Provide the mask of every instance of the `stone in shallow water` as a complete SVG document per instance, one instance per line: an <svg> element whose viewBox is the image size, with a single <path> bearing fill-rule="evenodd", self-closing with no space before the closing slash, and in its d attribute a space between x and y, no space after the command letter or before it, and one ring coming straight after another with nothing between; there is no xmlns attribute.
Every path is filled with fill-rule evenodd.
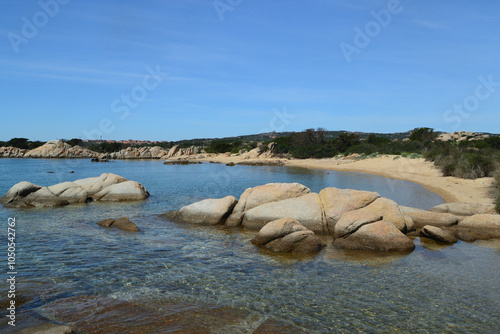
<svg viewBox="0 0 500 334"><path fill-rule="evenodd" d="M431 239L442 242L447 243L456 243L458 240L455 235L451 231L447 230L434 226L427 225L422 228L422 235Z"/></svg>
<svg viewBox="0 0 500 334"><path fill-rule="evenodd" d="M125 231L134 232L138 232L139 230L135 223L131 222L128 217L122 217L116 220L112 219L106 219L99 222L97 224L104 227L113 227L118 228Z"/></svg>
<svg viewBox="0 0 500 334"><path fill-rule="evenodd" d="M305 253L312 253L320 251L326 244L311 231L306 228L293 218L285 218L273 221L267 224L263 227L252 241L255 245L269 249L278 252Z"/></svg>
<svg viewBox="0 0 500 334"><path fill-rule="evenodd" d="M341 248L351 249L368 250L398 251L405 252L410 252L414 250L415 246L412 240L405 235L390 222L383 220L365 225L363 225L353 233L334 240L334 245Z"/></svg>
<svg viewBox="0 0 500 334"><path fill-rule="evenodd" d="M170 220L181 223L188 223L210 225L220 224L224 223L232 211L237 202L236 198L233 196L227 196L220 199L206 199L183 207L179 210L166 213L162 215L164 217Z"/></svg>
<svg viewBox="0 0 500 334"><path fill-rule="evenodd" d="M406 214L411 217L414 223L416 228L421 228L427 225L439 227L448 227L457 224L458 221L458 217L452 214L448 213L442 213L426 211L419 212L413 211L415 212L408 212L407 210Z"/></svg>

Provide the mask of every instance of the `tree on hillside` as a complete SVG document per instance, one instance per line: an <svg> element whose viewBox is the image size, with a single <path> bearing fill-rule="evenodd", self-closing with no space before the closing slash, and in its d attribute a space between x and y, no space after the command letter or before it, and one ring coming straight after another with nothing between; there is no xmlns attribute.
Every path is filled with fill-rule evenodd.
<svg viewBox="0 0 500 334"><path fill-rule="evenodd" d="M421 128L416 128L411 131L412 132L409 138L411 142L412 141L428 142L432 141L436 139L437 135L432 128L424 127L419 127Z"/></svg>
<svg viewBox="0 0 500 334"><path fill-rule="evenodd" d="M28 138L12 138L7 142L7 146L18 147L16 148L24 149L28 149L29 147L29 142Z"/></svg>

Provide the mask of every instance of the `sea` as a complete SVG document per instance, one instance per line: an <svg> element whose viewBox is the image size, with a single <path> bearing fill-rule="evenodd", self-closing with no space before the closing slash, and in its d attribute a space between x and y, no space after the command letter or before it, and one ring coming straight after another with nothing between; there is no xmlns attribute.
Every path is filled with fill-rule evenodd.
<svg viewBox="0 0 500 334"><path fill-rule="evenodd" d="M326 187L333 187L375 191L403 205L427 209L444 202L442 198L416 183L357 173L274 166L226 166L222 164L164 165L158 160L120 160L103 163L92 163L87 159L0 159L0 195L5 194L16 182L27 181L43 186L111 173L142 183L152 195L147 200L138 202L81 204L55 208L22 209L0 208L2 224L1 234L2 276L0 333L13 333L49 322L71 325L86 333L496 333L500 327L500 242L494 241L443 245L424 238L415 238L416 250L409 254L339 250L333 247L331 238L323 238L328 246L318 254L302 256L272 253L255 247L251 242L255 232L242 229L174 223L162 218L161 214L203 199L232 195L238 198L247 188L273 182L298 182L317 192ZM128 216L141 230L137 233L100 227L96 223L104 219ZM7 309L13 299L15 304L15 327L10 325L12 310ZM15 238L8 240L8 226L14 221ZM8 242L15 244L14 258L9 255ZM15 297L10 296L14 285Z"/></svg>

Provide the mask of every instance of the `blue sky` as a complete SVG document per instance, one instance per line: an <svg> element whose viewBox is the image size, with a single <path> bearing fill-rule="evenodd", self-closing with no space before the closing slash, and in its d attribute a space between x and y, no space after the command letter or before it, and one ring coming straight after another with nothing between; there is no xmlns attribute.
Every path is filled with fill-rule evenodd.
<svg viewBox="0 0 500 334"><path fill-rule="evenodd" d="M307 128L323 127L328 129L373 132L399 132L426 125L447 132L461 130L499 133L500 127L500 1L424 0L345 1L333 0L262 1L258 0L100 1L64 0L18 1L0 1L0 76L1 140L19 137L40 140L80 138L171 140L208 137L221 137L272 131L300 131Z"/></svg>

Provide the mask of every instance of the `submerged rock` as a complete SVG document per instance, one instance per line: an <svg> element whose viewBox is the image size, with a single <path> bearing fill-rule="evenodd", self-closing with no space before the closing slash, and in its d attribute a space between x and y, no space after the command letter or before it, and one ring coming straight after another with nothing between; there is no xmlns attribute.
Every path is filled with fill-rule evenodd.
<svg viewBox="0 0 500 334"><path fill-rule="evenodd" d="M326 244L318 237L314 233L303 226L296 220L288 217L270 222L263 227L252 241L252 243L260 247L266 248L276 252L309 253L319 252Z"/></svg>
<svg viewBox="0 0 500 334"><path fill-rule="evenodd" d="M125 231L134 232L138 232L139 230L136 224L130 221L128 217L122 217L116 220L112 219L106 219L101 221L97 223L99 226L106 227L111 227L118 228Z"/></svg>
<svg viewBox="0 0 500 334"><path fill-rule="evenodd" d="M183 159L179 159L181 160L167 160L162 163L165 165L183 165L198 164L202 164L202 162L198 161L194 161Z"/></svg>

